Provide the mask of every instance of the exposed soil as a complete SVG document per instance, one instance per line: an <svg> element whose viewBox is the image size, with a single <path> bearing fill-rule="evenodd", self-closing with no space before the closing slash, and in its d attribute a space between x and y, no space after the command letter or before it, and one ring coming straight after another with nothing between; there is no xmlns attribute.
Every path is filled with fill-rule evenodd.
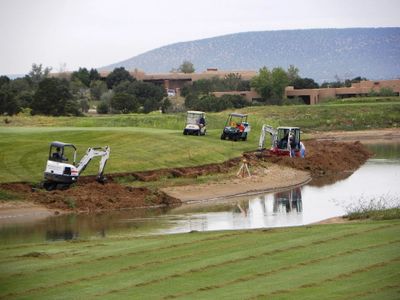
<svg viewBox="0 0 400 300"><path fill-rule="evenodd" d="M312 178L311 185L319 186L332 183L345 178L349 176L369 158L372 154L366 147L359 142L351 142L345 143L341 142L309 140L304 143L306 147L306 159L293 159L289 157L281 157L271 156L266 152L262 158L276 164L282 165L296 169L310 172Z"/></svg>
<svg viewBox="0 0 400 300"><path fill-rule="evenodd" d="M108 181L104 184L97 183L93 176L81 177L78 183L66 190L46 191L26 183L12 183L0 184L0 189L17 195L23 199L52 209L82 211L94 211L141 207L160 206L171 206L178 205L182 202L176 197L169 195L163 191L156 191L145 188L133 188L117 183L121 178L127 179L131 178L140 181L154 181L164 177L194 177L217 173L225 173L238 170L243 158L238 157L219 164L212 164L194 167L163 169L150 171L112 174L107 175ZM268 153L249 152L243 154L251 168L260 170L259 166L261 162L277 166L283 166L292 168L290 172L285 168L275 167L272 172L261 172L245 180L231 179L236 189L234 193L246 192L252 184L260 183L273 177L279 186L272 185L271 189L300 183L306 181L310 173L313 184L317 185L337 180L348 176L368 159L371 154L360 142L347 143L328 141L320 141L312 140L305 142L307 152L306 159L272 156ZM221 184L207 185L207 192L212 194L221 189ZM296 173L295 170L306 171ZM203 192L197 189L198 194ZM288 177L289 173L294 176Z"/></svg>

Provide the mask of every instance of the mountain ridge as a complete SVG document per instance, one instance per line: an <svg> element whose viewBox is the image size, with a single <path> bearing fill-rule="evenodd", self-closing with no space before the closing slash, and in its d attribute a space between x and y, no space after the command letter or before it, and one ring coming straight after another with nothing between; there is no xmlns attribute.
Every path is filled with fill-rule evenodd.
<svg viewBox="0 0 400 300"><path fill-rule="evenodd" d="M258 70L265 65L269 68L282 67L286 69L290 64L299 68L301 76L312 78L319 82L334 80L338 78L342 80L359 76L366 77L370 79L391 79L400 77L400 27L377 27L379 28L307 29L241 32L197 40L174 43L151 50L125 60L100 68L100 70L112 70L117 67L123 67L130 70L139 69L149 73L164 73L179 67L184 60L191 61L197 71L203 71L210 67L226 70Z"/></svg>

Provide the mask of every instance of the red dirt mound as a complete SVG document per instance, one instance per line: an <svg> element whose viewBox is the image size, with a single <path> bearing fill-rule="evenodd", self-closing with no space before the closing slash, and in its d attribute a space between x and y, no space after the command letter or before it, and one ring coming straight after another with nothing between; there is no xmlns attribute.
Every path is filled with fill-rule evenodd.
<svg viewBox="0 0 400 300"><path fill-rule="evenodd" d="M302 159L301 158L279 157L269 155L267 151L261 157L261 159L274 163L310 172L313 179L311 184L318 185L328 184L347 177L364 163L371 155L367 148L359 142L347 143L328 141L321 141L311 140L304 143L306 147L306 158Z"/></svg>

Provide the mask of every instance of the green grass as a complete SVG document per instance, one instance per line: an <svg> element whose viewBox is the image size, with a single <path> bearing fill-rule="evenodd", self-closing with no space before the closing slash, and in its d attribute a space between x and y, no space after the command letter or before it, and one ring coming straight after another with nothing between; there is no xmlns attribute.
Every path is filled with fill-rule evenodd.
<svg viewBox="0 0 400 300"><path fill-rule="evenodd" d="M36 182L41 180L47 158L49 142L57 140L75 144L81 156L89 146L101 146L110 145L111 155L105 173L129 172L172 167L192 166L225 161L230 158L239 156L242 152L257 149L260 129L264 123L274 126L300 126L305 133L315 130L351 130L377 128L398 127L400 123L400 97L393 97L391 101L320 105L310 106L305 105L291 106L268 106L248 107L239 112L248 113L252 131L247 142L237 142L223 141L219 139L228 112L212 113L207 114L208 126L208 135L204 137L182 136L185 119L185 113L163 115L158 113L88 117L48 117L40 116L30 117L24 116L6 117L11 120L10 124L0 123L0 182L27 181ZM98 165L92 162L84 174L96 174Z"/></svg>
<svg viewBox="0 0 400 300"><path fill-rule="evenodd" d="M397 299L400 291L399 278L400 256L399 221L381 221L346 224L311 226L266 230L194 233L161 236L135 237L118 236L101 239L33 244L0 245L0 299L194 299L379 299Z"/></svg>
<svg viewBox="0 0 400 300"><path fill-rule="evenodd" d="M400 208L388 208L390 209L378 210L371 210L360 212L356 212L348 214L347 217L351 220L367 219L380 220L400 219Z"/></svg>
<svg viewBox="0 0 400 300"><path fill-rule="evenodd" d="M353 203L346 208L346 216L351 220L359 220L366 219L379 220L383 220L400 219L400 198L397 198L385 196L380 196L382 197L368 199L368 198L361 197L357 202Z"/></svg>
<svg viewBox="0 0 400 300"><path fill-rule="evenodd" d="M255 135L246 143L241 142L219 141L219 131L210 131L209 135L200 137L194 136L184 136L181 131L145 128L113 127L109 128L47 127L15 127L13 128L0 128L0 133L2 137L0 141L0 182L23 181L36 182L41 180L48 154L49 143L56 140L74 143L78 149L78 159L83 155L88 147L110 145L111 153L106 169L106 173L130 172L172 167L191 166L224 161L230 158L240 156L243 151L256 149ZM96 174L98 167L98 160L93 160L83 174Z"/></svg>
<svg viewBox="0 0 400 300"><path fill-rule="evenodd" d="M400 97L360 97L336 100L318 105L272 106L261 106L244 108L236 111L250 114L249 121L256 131L261 129L262 124L267 123L274 126L300 126L304 131L315 130L350 130L376 128L398 127L400 123ZM185 120L185 113L163 115L155 112L146 115L140 114L76 117L61 117L29 116L21 115L7 118L11 123L0 122L0 126L31 126L86 127L139 127L182 130ZM207 113L208 129L221 130L230 110L218 113Z"/></svg>
<svg viewBox="0 0 400 300"><path fill-rule="evenodd" d="M3 191L5 190L0 189L0 201L5 201L16 200L20 200L20 197L17 195L8 191Z"/></svg>

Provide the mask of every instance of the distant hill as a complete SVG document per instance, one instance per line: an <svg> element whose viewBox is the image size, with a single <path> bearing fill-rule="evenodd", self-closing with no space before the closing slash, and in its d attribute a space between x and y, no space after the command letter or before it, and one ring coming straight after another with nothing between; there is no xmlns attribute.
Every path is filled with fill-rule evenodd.
<svg viewBox="0 0 400 300"><path fill-rule="evenodd" d="M285 68L292 64L299 68L301 76L312 78L319 82L334 80L336 75L342 80L359 76L371 79L391 79L400 77L400 28L395 28L365 28L331 29L290 30L274 31L250 32L233 34L205 39L173 44L152 50L118 63L101 68L101 70L110 70L122 66L130 70L137 68L148 73L157 73L168 72L174 68L178 68L184 60L192 61L197 72L205 71L209 66L223 70L258 70L264 66L271 68L279 66Z"/></svg>

